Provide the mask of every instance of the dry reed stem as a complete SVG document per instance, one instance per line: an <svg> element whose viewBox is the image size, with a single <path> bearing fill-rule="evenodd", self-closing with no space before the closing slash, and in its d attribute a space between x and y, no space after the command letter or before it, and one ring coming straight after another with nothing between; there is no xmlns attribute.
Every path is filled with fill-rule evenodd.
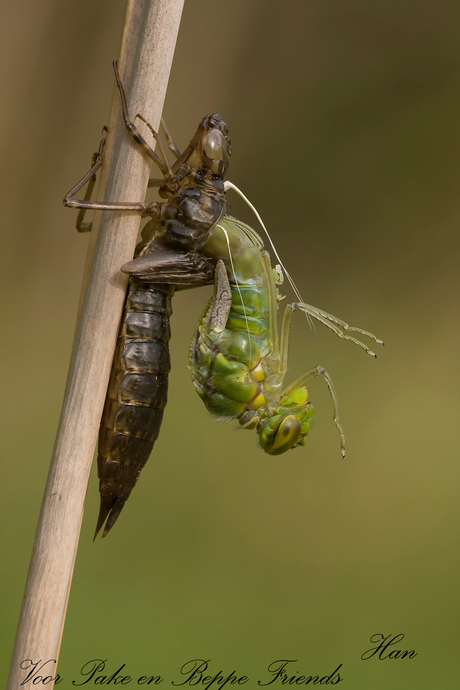
<svg viewBox="0 0 460 690"><path fill-rule="evenodd" d="M45 677L55 675L83 512L84 501L128 278L118 270L121 265L132 258L140 221L139 212L97 212L89 255L95 242L94 256L70 365L63 407L35 538L8 681L8 690L18 690L31 668L24 670L20 666L25 659L43 663L50 660L39 674ZM130 112L134 117L139 111L157 130L160 121L184 0L128 0L119 61L120 74L126 89ZM118 90L114 88L105 156L97 200L143 201L150 170L150 162L128 135L122 122ZM52 688L55 682L48 682L45 687Z"/></svg>

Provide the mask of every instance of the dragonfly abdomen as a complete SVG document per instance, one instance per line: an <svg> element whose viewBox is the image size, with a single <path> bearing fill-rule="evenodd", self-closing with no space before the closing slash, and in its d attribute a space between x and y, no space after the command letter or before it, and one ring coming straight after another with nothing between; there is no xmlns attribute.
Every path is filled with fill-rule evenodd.
<svg viewBox="0 0 460 690"><path fill-rule="evenodd" d="M120 331L101 424L98 452L98 473L100 481L101 505L96 535L107 518L104 535L110 530L120 513L152 451L155 442L158 437L167 400L168 375L171 367L169 354L171 299L174 290L172 286L146 284L131 277L123 318L123 325Z"/></svg>

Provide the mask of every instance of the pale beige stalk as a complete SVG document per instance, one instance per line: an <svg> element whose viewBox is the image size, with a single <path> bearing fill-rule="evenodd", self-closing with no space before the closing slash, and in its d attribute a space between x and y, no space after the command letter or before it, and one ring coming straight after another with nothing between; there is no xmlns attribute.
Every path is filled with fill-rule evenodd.
<svg viewBox="0 0 460 690"><path fill-rule="evenodd" d="M97 212L91 242L94 247L94 256L71 361L62 412L36 534L8 681L8 690L18 690L27 673L19 667L23 660L44 661L58 658L83 512L84 500L104 401L123 303L127 279L119 270L121 265L132 258L140 221L139 212ZM126 89L129 108L133 118L139 112L157 129L160 121L184 0L128 0L119 61L120 74ZM115 86L105 156L97 200L144 201L151 163L127 134L121 116L119 93ZM47 663L40 675L56 675L56 663ZM52 689L54 683L45 686Z"/></svg>

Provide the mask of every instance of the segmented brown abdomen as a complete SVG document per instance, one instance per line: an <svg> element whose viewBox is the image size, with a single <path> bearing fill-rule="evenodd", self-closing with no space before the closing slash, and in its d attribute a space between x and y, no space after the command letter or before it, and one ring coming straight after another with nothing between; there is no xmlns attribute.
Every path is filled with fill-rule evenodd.
<svg viewBox="0 0 460 690"><path fill-rule="evenodd" d="M100 428L98 452L98 474L100 481L101 507L96 530L96 536L107 517L103 537L111 529L121 511L150 455L159 433L167 397L168 375L170 371L170 359L169 352L171 303L174 287L161 284L155 285L142 282L131 277L124 311L122 324L114 357L108 390Z"/></svg>

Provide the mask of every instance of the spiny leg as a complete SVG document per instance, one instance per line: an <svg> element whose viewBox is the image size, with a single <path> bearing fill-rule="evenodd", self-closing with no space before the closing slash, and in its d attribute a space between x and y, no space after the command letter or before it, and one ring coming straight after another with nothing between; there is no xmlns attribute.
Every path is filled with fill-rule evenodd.
<svg viewBox="0 0 460 690"><path fill-rule="evenodd" d="M136 116L144 122L148 126L159 146L164 158L164 161L157 155L143 137L134 123L130 118L125 91L118 72L118 62L116 59L113 63L114 72L117 84L120 94L123 116L126 128L130 134L141 147L144 151L156 164L162 172L164 176L171 176L171 170L167 161L164 156L164 152L159 141L158 135L150 124L139 114Z"/></svg>
<svg viewBox="0 0 460 690"><path fill-rule="evenodd" d="M339 410L338 399L335 388L329 375L323 367L317 366L307 372L296 380L283 391L281 398L288 396L291 392L297 388L303 387L308 380L318 375L322 375L325 379L332 397L334 406L334 422L338 430L341 441L342 457L345 457L345 437L339 419ZM282 324L280 336L280 359L278 375L278 380L280 386L287 372L289 341L290 328L296 304L288 304L285 309Z"/></svg>
<svg viewBox="0 0 460 690"><path fill-rule="evenodd" d="M182 153L178 147L172 139L168 129L165 122L162 117L161 122L164 129L165 135L169 148L173 153L177 160L182 154ZM150 178L148 184L149 188L161 187L164 183L164 178Z"/></svg>
<svg viewBox="0 0 460 690"><path fill-rule="evenodd" d="M77 216L76 225L77 231L81 233L88 232L92 231L92 222L83 222L84 217L87 209L81 208ZM89 201L91 198L93 190L96 180L96 176L95 171L89 180L88 184L84 199L85 201ZM93 155L93 168L95 162L94 153ZM98 165L97 169L100 167Z"/></svg>
<svg viewBox="0 0 460 690"><path fill-rule="evenodd" d="M345 458L345 438L343 430L339 420L339 406L337 394L332 381L327 371L321 366L316 366L300 377L286 388L282 393L281 400L288 395L294 390L298 388L304 387L307 381L319 375L323 376L325 379L334 404L334 415L333 420L339 433L341 441L341 445L342 457Z"/></svg>
<svg viewBox="0 0 460 690"><path fill-rule="evenodd" d="M161 122L161 123L164 129L165 135L165 137L167 141L169 149L172 151L176 158L178 158L183 154L173 140L170 134L165 122L163 118L162 117Z"/></svg>
<svg viewBox="0 0 460 690"><path fill-rule="evenodd" d="M373 334L365 330L355 327L349 326L346 322L331 314L319 308L303 303L303 307L309 309L312 316L316 313L324 317L331 322L339 326L345 330L356 332L366 336L373 340L378 344L384 345L384 342Z"/></svg>
<svg viewBox="0 0 460 690"><path fill-rule="evenodd" d="M92 179L97 171L101 166L103 162L103 156L95 162L88 173L65 195L63 202L66 207L81 209L84 211L89 210L130 211L139 211L152 218L160 218L162 213L161 208L161 203L155 202L151 203L135 202L113 202L89 201L90 194L94 186ZM89 181L90 183L84 199L77 199L71 198ZM81 232L89 231L91 224L81 224L84 213L79 215L77 220L84 229L78 230Z"/></svg>
<svg viewBox="0 0 460 690"><path fill-rule="evenodd" d="M377 338L372 334L362 329L352 327L342 320L320 309L304 303L300 302L292 306L296 308L302 308L311 326L310 316L314 318L333 330L338 336L353 341L374 357L377 355L358 340L344 334L338 327L346 330L360 333L370 338L379 344L384 344L383 341ZM303 300L294 282L282 263L271 238L257 210L249 200L238 187L228 180L224 184L224 190L233 189L248 205L252 209L264 230L270 242L276 257L280 263L298 299Z"/></svg>
<svg viewBox="0 0 460 690"><path fill-rule="evenodd" d="M103 163L106 138L104 137L101 141L97 152L93 154L91 168L84 176L65 196L63 202L66 207L81 209L77 219L76 225L79 232L87 232L91 230L92 223L82 223L86 210L111 210L118 211L122 210L139 211L152 218L161 218L161 205L157 202L150 203L136 202L110 202L90 201L91 194L93 190L96 179L96 174ZM84 199L73 199L74 195L88 182L88 186ZM103 130L107 131L106 126Z"/></svg>
<svg viewBox="0 0 460 690"><path fill-rule="evenodd" d="M165 166L168 172L164 174L170 177L172 176L172 172L164 150L159 136L152 126L142 115L138 113L135 118L139 118L148 127L157 143ZM136 142L137 140L136 136L135 138Z"/></svg>
<svg viewBox="0 0 460 690"><path fill-rule="evenodd" d="M359 333L368 337L378 344L384 345L383 341L379 339L373 334L362 329L350 326L342 320L320 309L308 304L299 302L288 305L293 312L298 309L322 323L333 331L339 337L350 341L358 345L374 358L378 356L362 342L344 333L343 330L345 330Z"/></svg>
<svg viewBox="0 0 460 690"><path fill-rule="evenodd" d="M96 174L103 162L103 154L106 141L106 137L103 137L100 143L98 151L93 154L91 168L85 175L67 194L64 199L64 204L67 205L73 195L77 193L87 182L88 184L87 190L83 201L85 204L89 202L96 180ZM92 223L83 223L84 216L88 207L86 206L80 208L76 223L77 232L87 232L91 231ZM105 126L102 131L108 131Z"/></svg>
<svg viewBox="0 0 460 690"><path fill-rule="evenodd" d="M155 202L151 204L132 202L106 202L90 201L91 194L96 180L96 173L102 165L105 142L105 136L101 142L98 152L93 155L92 166L90 170L66 195L64 199L64 205L73 208L79 208L80 212L77 218L77 229L81 232L86 232L91 230L92 223L83 223L83 218L86 210L133 210L140 211L157 219L161 214L159 204ZM129 113L124 88L119 76L117 66L117 60L113 64L117 84L120 94L125 125L131 135L149 157L157 164L164 176L171 177L172 173L159 139L156 133L151 126L141 115L136 115L146 123L159 145L164 161L164 163L147 143L129 117ZM87 190L83 200L73 199L73 196L88 182ZM149 187L161 186L165 183L165 178L149 180Z"/></svg>
<svg viewBox="0 0 460 690"><path fill-rule="evenodd" d="M181 150L173 140L166 125L166 123L161 117L161 123L163 127L166 139L169 148L173 153L177 161L183 155ZM159 179L153 177L149 179L148 187L159 187L163 186L165 182L164 178ZM174 174L173 178L180 182L186 175L188 171L186 170L179 170L179 167ZM183 163L185 163L188 157L184 157ZM158 138L158 143L161 148L161 143ZM148 122L146 126L149 126ZM191 151L190 149L189 156Z"/></svg>
<svg viewBox="0 0 460 690"><path fill-rule="evenodd" d="M158 145L161 154L161 158L157 155L143 137L134 123L130 118L125 91L118 72L118 60L113 62L114 71L121 100L123 116L126 127L129 133L134 139L143 149L146 154L153 160L160 169L164 177L159 179L155 178L151 178L148 183L148 187L160 187L164 185L166 180L170 178L179 182L186 173L185 170L178 180L177 175L172 172L159 135L149 122L139 113L134 117L143 121L150 131ZM163 118L161 122L165 130L166 137L169 147L176 157L176 159L182 155L179 149L172 139Z"/></svg>

